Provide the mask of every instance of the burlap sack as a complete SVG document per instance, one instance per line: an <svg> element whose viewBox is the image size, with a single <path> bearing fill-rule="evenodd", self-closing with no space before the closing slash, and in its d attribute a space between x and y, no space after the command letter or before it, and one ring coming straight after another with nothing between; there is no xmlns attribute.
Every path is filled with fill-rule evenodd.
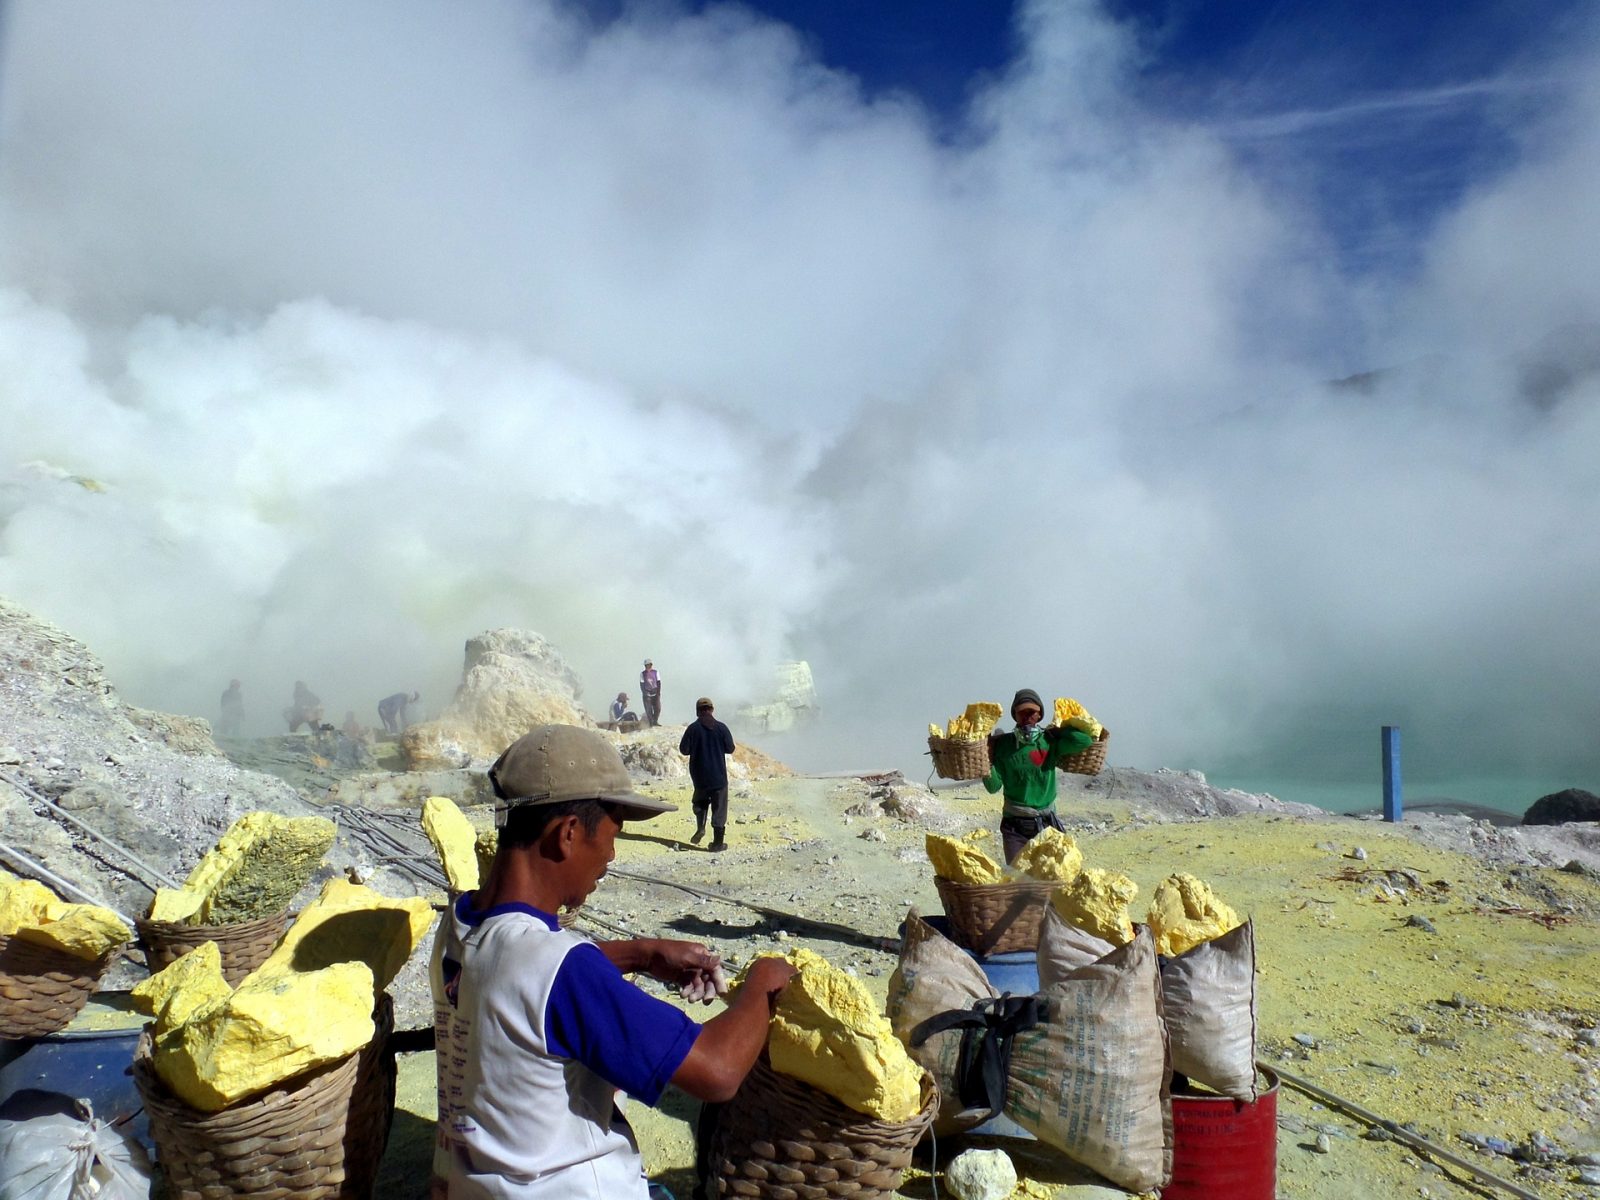
<svg viewBox="0 0 1600 1200"><path fill-rule="evenodd" d="M1132 943L1069 973L1041 992L1048 1010L1041 1025L1017 1034L1011 1046L1005 1114L1043 1141L1130 1191L1145 1191L1170 1181L1173 1159L1173 1131L1170 1098L1170 1064L1162 1013L1161 986L1153 937L1142 928Z"/></svg>
<svg viewBox="0 0 1600 1200"><path fill-rule="evenodd" d="M936 1134L943 1135L972 1128L990 1116L988 1110L965 1108L955 1083L963 1036L959 1029L935 1034L919 1046L912 1046L911 1032L925 1020L953 1010L967 1010L978 1002L999 995L972 957L923 920L915 908L906 917L898 966L889 980L886 1013L894 1032L907 1047L911 1057L932 1074L940 1088L940 1107L933 1126Z"/></svg>
<svg viewBox="0 0 1600 1200"><path fill-rule="evenodd" d="M1085 931L1066 920L1053 905L1048 905L1042 922L1036 954L1040 986L1045 989L1060 981L1073 971L1097 961L1117 948L1113 944Z"/></svg>
<svg viewBox="0 0 1600 1200"><path fill-rule="evenodd" d="M1255 1045L1257 1024L1253 924L1248 921L1232 931L1161 963L1162 988L1173 1069L1213 1090L1245 1103L1257 1099Z"/></svg>

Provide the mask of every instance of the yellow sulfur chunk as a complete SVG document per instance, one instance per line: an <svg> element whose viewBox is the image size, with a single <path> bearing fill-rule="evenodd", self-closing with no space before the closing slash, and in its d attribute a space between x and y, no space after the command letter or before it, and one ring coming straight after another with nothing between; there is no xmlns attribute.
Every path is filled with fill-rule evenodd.
<svg viewBox="0 0 1600 1200"><path fill-rule="evenodd" d="M820 1089L854 1110L887 1121L904 1121L921 1110L923 1069L912 1060L862 983L809 950L797 949L788 958L798 973L781 993L769 1032L768 1052L774 1069Z"/></svg>
<svg viewBox="0 0 1600 1200"><path fill-rule="evenodd" d="M963 714L950 719L946 730L942 730L935 724L930 724L930 736L943 737L951 740L976 741L984 740L999 720L1002 711L999 705L992 702L975 702L967 705Z"/></svg>
<svg viewBox="0 0 1600 1200"><path fill-rule="evenodd" d="M84 904L58 905L55 917L42 923L22 926L15 932L19 940L53 948L82 959L93 961L131 940L132 932L117 914L99 906Z"/></svg>
<svg viewBox="0 0 1600 1200"><path fill-rule="evenodd" d="M230 996L232 992L222 973L220 951L216 942L207 941L175 960L162 970L135 985L130 994L135 1007L141 1012L156 1017L154 1035L159 1037L202 1011Z"/></svg>
<svg viewBox="0 0 1600 1200"><path fill-rule="evenodd" d="M453 892L473 891L478 887L480 875L475 850L476 830L454 802L446 797L432 796L424 802L421 817L423 827L435 849L446 875L449 889Z"/></svg>
<svg viewBox="0 0 1600 1200"><path fill-rule="evenodd" d="M477 834L474 847L477 861L480 884L488 879L498 847L498 830L490 829Z"/></svg>
<svg viewBox="0 0 1600 1200"><path fill-rule="evenodd" d="M431 927L435 915L429 902L419 897L404 899L386 897L372 889L337 878L326 882L319 897L302 911L269 957L241 984L241 988L258 977L286 971L309 972L347 961L363 962L379 990L385 990ZM373 997L368 997L366 1011L370 1014Z"/></svg>
<svg viewBox="0 0 1600 1200"><path fill-rule="evenodd" d="M274 915L285 909L309 879L333 841L337 829L332 822L320 817L289 818L261 810L240 817L189 875L181 889L158 889L150 914L150 920L205 925L227 924Z"/></svg>
<svg viewBox="0 0 1600 1200"><path fill-rule="evenodd" d="M1057 698L1054 702L1054 720L1056 725L1071 727L1088 733L1098 739L1103 728L1077 700L1069 698Z"/></svg>
<svg viewBox="0 0 1600 1200"><path fill-rule="evenodd" d="M1241 918L1200 879L1187 873L1175 873L1157 886L1147 920L1156 941L1158 954L1175 957L1200 944L1217 938L1242 924Z"/></svg>
<svg viewBox="0 0 1600 1200"><path fill-rule="evenodd" d="M946 730L936 723L929 723L929 733L931 738L946 738Z"/></svg>
<svg viewBox="0 0 1600 1200"><path fill-rule="evenodd" d="M0 885L0 936L15 936L18 940L48 947L85 960L95 960L131 939L133 933L113 911L99 906L61 901L51 889L34 880L8 876Z"/></svg>
<svg viewBox="0 0 1600 1200"><path fill-rule="evenodd" d="M1071 882L1083 868L1083 855L1072 836L1052 828L1045 828L1025 845L1011 865L1013 872L1039 880Z"/></svg>
<svg viewBox="0 0 1600 1200"><path fill-rule="evenodd" d="M952 882L966 884L988 884L1001 882L1004 877L1002 866L969 839L957 839L929 832L925 837L925 850L936 874Z"/></svg>
<svg viewBox="0 0 1600 1200"><path fill-rule="evenodd" d="M1129 909L1138 892L1138 886L1124 874L1086 866L1069 885L1054 893L1052 902L1060 914L1071 924L1116 946L1127 945L1134 937Z"/></svg>
<svg viewBox="0 0 1600 1200"><path fill-rule="evenodd" d="M0 936L14 935L25 926L34 926L50 919L66 905L48 888L32 879L18 879L0 888Z"/></svg>
<svg viewBox="0 0 1600 1200"><path fill-rule="evenodd" d="M155 1041L152 1065L176 1095L196 1109L213 1113L317 1066L336 1061L366 1045L373 1035L374 975L363 962L345 962L311 972L287 971L253 975L229 996L202 1009Z"/></svg>

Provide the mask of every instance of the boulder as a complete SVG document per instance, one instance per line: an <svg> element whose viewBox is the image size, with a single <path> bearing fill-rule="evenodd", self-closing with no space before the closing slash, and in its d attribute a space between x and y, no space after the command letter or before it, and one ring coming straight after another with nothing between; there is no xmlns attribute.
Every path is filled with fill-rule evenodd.
<svg viewBox="0 0 1600 1200"><path fill-rule="evenodd" d="M1522 825L1557 825L1572 822L1587 822L1600 821L1600 797L1586 790L1570 788L1538 798L1529 808L1522 819Z"/></svg>
<svg viewBox="0 0 1600 1200"><path fill-rule="evenodd" d="M738 712L741 725L757 732L772 733L784 732L815 719L821 713L809 663L803 661L783 662L776 668L772 698L768 702L746 704L739 707Z"/></svg>
<svg viewBox="0 0 1600 1200"><path fill-rule="evenodd" d="M582 682L554 646L539 634L515 629L498 629L482 634L466 642L463 678L452 701L438 719L412 726L401 735L400 746L407 770L431 770L489 765L513 742L536 725L556 723L590 726L591 722L581 703Z"/></svg>

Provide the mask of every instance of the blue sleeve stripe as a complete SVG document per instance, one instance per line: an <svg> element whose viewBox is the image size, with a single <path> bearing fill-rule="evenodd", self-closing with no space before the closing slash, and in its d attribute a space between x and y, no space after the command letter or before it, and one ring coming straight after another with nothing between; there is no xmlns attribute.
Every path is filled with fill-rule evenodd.
<svg viewBox="0 0 1600 1200"><path fill-rule="evenodd" d="M692 1048L700 1028L686 1013L631 984L595 945L587 944L573 948L563 961L549 995L545 1017L546 1041L551 1054L577 1060L618 1088L645 1103L654 1105Z"/></svg>

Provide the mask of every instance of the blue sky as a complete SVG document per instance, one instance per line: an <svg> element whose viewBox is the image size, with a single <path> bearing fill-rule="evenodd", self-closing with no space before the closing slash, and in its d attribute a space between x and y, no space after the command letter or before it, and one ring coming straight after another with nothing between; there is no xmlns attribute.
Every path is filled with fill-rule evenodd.
<svg viewBox="0 0 1600 1200"><path fill-rule="evenodd" d="M1132 94L1155 114L1205 123L1219 129L1247 167L1269 187L1312 197L1348 271L1408 272L1420 238L1478 182L1492 178L1514 162L1518 131L1547 111L1565 89L1564 51L1593 31L1595 6L1571 0L1107 0L1106 9L1136 32L1143 54ZM749 7L795 27L823 62L859 77L866 94L911 93L929 108L945 137L959 136L971 90L1004 70L1016 51L1015 5L1006 0L750 0Z"/></svg>

